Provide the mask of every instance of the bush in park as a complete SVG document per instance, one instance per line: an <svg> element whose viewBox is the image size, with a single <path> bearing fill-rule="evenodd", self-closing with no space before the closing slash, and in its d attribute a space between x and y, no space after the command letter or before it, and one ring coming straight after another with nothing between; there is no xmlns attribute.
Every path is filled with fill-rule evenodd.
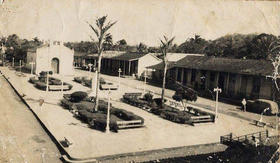
<svg viewBox="0 0 280 163"><path fill-rule="evenodd" d="M42 71L38 74L42 77L46 77L47 75L47 71ZM49 75L52 75L54 73L51 71L49 71Z"/></svg>
<svg viewBox="0 0 280 163"><path fill-rule="evenodd" d="M81 101L81 102L74 104L76 109L79 110L83 110L92 111L94 109L95 103L86 101Z"/></svg>
<svg viewBox="0 0 280 163"><path fill-rule="evenodd" d="M72 109L73 103L66 99L63 99L60 101L62 106L67 109L71 110Z"/></svg>
<svg viewBox="0 0 280 163"><path fill-rule="evenodd" d="M88 96L86 92L81 91L77 91L77 92L72 93L70 97L71 97L71 102L79 102L86 98Z"/></svg>
<svg viewBox="0 0 280 163"><path fill-rule="evenodd" d="M197 92L190 88L183 86L182 85L178 83L176 89L175 94L171 97L175 100L182 103L183 108L185 109L187 107L186 105L186 101L196 101L197 99Z"/></svg>
<svg viewBox="0 0 280 163"><path fill-rule="evenodd" d="M187 124L191 124L191 115L188 113L180 111L176 109L165 109L160 113L160 117L161 117L168 120L178 123Z"/></svg>
<svg viewBox="0 0 280 163"><path fill-rule="evenodd" d="M143 99L148 102L151 103L153 100L153 95L151 93L148 93L144 94L144 95Z"/></svg>
<svg viewBox="0 0 280 163"><path fill-rule="evenodd" d="M29 80L30 83L34 84L39 81L39 80L34 77L30 77Z"/></svg>
<svg viewBox="0 0 280 163"><path fill-rule="evenodd" d="M37 88L42 90L46 90L46 86L47 87L45 83L39 81L35 83L35 87L37 87Z"/></svg>
<svg viewBox="0 0 280 163"><path fill-rule="evenodd" d="M74 81L79 82L77 83L82 83L82 78L80 77L74 77Z"/></svg>
<svg viewBox="0 0 280 163"><path fill-rule="evenodd" d="M61 80L57 79L51 79L49 83L51 85L62 85L62 84Z"/></svg>
<svg viewBox="0 0 280 163"><path fill-rule="evenodd" d="M85 122L87 122L90 126L91 127L95 129L102 130L100 131L105 131L106 127L107 115L103 113L93 113L86 110L79 110L80 119ZM118 129L116 121L120 121L122 120L113 115L110 116L110 121L109 125L110 129L116 132L117 132Z"/></svg>

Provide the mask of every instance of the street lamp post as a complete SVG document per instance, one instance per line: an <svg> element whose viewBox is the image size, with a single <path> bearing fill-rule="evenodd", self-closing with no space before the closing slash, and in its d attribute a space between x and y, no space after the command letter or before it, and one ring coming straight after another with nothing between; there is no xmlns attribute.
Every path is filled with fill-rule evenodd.
<svg viewBox="0 0 280 163"><path fill-rule="evenodd" d="M22 60L20 60L20 71L21 73L22 65Z"/></svg>
<svg viewBox="0 0 280 163"><path fill-rule="evenodd" d="M109 133L110 131L110 125L109 127L110 121L110 96L111 92L109 87L108 96L108 106L107 113L106 128L106 133Z"/></svg>
<svg viewBox="0 0 280 163"><path fill-rule="evenodd" d="M93 64L88 64L89 68L89 72L91 72Z"/></svg>
<svg viewBox="0 0 280 163"><path fill-rule="evenodd" d="M29 63L31 66L31 75L33 75L33 67L35 63L36 62L31 62Z"/></svg>
<svg viewBox="0 0 280 163"><path fill-rule="evenodd" d="M94 78L92 76L91 87L92 91L94 91L94 85L92 85L96 82L94 82ZM93 69L94 73L96 70L96 68L94 66ZM96 74L95 77L97 77Z"/></svg>
<svg viewBox="0 0 280 163"><path fill-rule="evenodd" d="M244 110L242 111L246 112L246 105L247 103L245 98L243 98L242 103Z"/></svg>
<svg viewBox="0 0 280 163"><path fill-rule="evenodd" d="M119 78L119 80L118 85L120 91L120 79L121 73L122 71L120 67L118 70Z"/></svg>
<svg viewBox="0 0 280 163"><path fill-rule="evenodd" d="M61 91L63 95L63 89L64 81L63 83L64 79L63 73L61 73Z"/></svg>
<svg viewBox="0 0 280 163"><path fill-rule="evenodd" d="M144 95L146 91L146 83L147 73L147 69L145 69L144 74Z"/></svg>
<svg viewBox="0 0 280 163"><path fill-rule="evenodd" d="M46 82L46 92L50 91L49 90L49 71L47 71Z"/></svg>
<svg viewBox="0 0 280 163"><path fill-rule="evenodd" d="M14 67L14 56L12 59L12 67Z"/></svg>
<svg viewBox="0 0 280 163"><path fill-rule="evenodd" d="M221 88L217 87L218 88L214 88L214 92L216 92L216 104L215 117L215 124L217 122L217 118L218 114L217 116L218 112L218 94L222 92Z"/></svg>
<svg viewBox="0 0 280 163"><path fill-rule="evenodd" d="M92 70L93 64L88 64L89 68L89 80L91 77L90 73ZM94 89L93 86L93 78L92 76L91 83L91 89L93 90Z"/></svg>

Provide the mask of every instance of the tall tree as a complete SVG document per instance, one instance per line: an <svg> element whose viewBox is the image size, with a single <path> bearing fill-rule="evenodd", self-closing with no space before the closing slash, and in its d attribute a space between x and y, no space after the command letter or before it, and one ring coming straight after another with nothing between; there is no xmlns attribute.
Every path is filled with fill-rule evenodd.
<svg viewBox="0 0 280 163"><path fill-rule="evenodd" d="M96 26L95 28L93 25L89 24L90 28L92 29L96 36L98 41L97 41L98 59L98 63L97 74L96 89L96 99L95 106L94 110L96 111L98 110L99 102L99 96L98 94L100 82L100 75L101 65L102 53L104 49L103 46L104 43L106 38L107 37L111 35L110 33L107 33L110 28L115 24L116 24L116 20L115 22L111 22L109 21L106 25L106 22L107 16L102 16L104 17L97 18L96 23L95 22ZM91 38L93 39L92 36Z"/></svg>
<svg viewBox="0 0 280 163"><path fill-rule="evenodd" d="M273 51L274 51L275 44L277 41L277 37L273 35L265 34L264 33L257 36L252 40L251 45L252 52L256 59L271 59L270 56L270 55L274 53Z"/></svg>
<svg viewBox="0 0 280 163"><path fill-rule="evenodd" d="M176 89L175 92L175 94L171 97L175 100L179 102L181 102L182 105L184 110L184 112L187 107L187 101L196 101L197 99L197 92L194 90L190 88L184 86L180 83L179 82L175 82Z"/></svg>
<svg viewBox="0 0 280 163"><path fill-rule="evenodd" d="M144 53L148 52L147 44L146 46L144 43L140 42L138 46L137 47L137 51L140 53Z"/></svg>
<svg viewBox="0 0 280 163"><path fill-rule="evenodd" d="M169 40L166 36L162 36L165 38L161 41L160 49L163 57L164 69L163 74L164 78L163 76L162 90L161 99L162 101L161 103L163 106L164 102L165 86L166 80L166 75L168 63L167 58L167 53L169 49L170 49L175 38L176 37L173 37Z"/></svg>
<svg viewBox="0 0 280 163"><path fill-rule="evenodd" d="M111 34L107 35L106 35L104 43L104 50L112 50L113 44L113 39Z"/></svg>

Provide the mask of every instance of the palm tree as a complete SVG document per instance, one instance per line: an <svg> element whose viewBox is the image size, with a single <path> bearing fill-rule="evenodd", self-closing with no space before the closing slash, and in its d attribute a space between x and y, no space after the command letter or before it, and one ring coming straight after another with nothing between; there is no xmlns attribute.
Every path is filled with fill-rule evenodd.
<svg viewBox="0 0 280 163"><path fill-rule="evenodd" d="M99 100L98 94L100 82L100 73L101 65L102 53L104 49L103 45L106 40L105 39L112 35L111 34L106 32L117 22L109 22L106 24L105 24L107 17L108 16L102 16L104 17L97 18L96 23L97 28L96 28L92 25L88 23L90 27L94 32L98 40L97 42L98 58L98 64L96 82L96 102L95 106L94 111L97 111L98 110ZM92 37L91 38L94 40Z"/></svg>
<svg viewBox="0 0 280 163"><path fill-rule="evenodd" d="M162 102L161 103L163 106L164 102L164 95L165 91L166 75L168 63L167 58L167 53L169 49L172 45L172 43L175 38L176 37L174 37L169 40L168 39L165 35L164 37L164 40L160 40L161 42L160 49L163 56L164 70L163 75L164 75L163 80L162 91L161 98Z"/></svg>

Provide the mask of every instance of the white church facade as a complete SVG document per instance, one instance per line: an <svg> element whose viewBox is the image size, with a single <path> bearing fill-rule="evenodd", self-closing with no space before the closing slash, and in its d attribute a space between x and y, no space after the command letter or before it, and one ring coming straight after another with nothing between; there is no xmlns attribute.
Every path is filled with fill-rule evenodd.
<svg viewBox="0 0 280 163"><path fill-rule="evenodd" d="M72 50L64 46L62 42L55 41L53 42L46 43L41 46L32 49L28 49L26 61L26 68L31 70L33 64L33 73L37 74L37 75L42 71L52 71L54 75L55 74L66 75L73 75L74 68L73 66L74 54L74 50Z"/></svg>

